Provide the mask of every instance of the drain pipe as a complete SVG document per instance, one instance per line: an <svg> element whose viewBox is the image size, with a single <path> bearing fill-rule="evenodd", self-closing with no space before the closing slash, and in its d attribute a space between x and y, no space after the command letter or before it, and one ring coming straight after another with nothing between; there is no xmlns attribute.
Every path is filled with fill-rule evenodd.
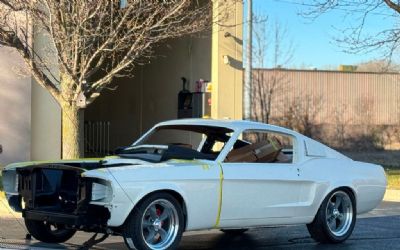
<svg viewBox="0 0 400 250"><path fill-rule="evenodd" d="M244 100L243 98L244 103L243 107L244 115L244 119L246 120L250 120L252 111L251 109L252 96L252 46L253 12L253 5L252 0L247 0L248 4L247 9L247 35L246 62L247 60L245 71L244 92Z"/></svg>

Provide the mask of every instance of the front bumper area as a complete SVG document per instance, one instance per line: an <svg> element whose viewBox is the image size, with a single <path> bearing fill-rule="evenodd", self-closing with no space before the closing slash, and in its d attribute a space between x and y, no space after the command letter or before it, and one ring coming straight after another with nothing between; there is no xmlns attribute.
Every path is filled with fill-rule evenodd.
<svg viewBox="0 0 400 250"><path fill-rule="evenodd" d="M84 216L72 215L60 213L41 211L29 210L27 211L23 211L22 215L23 215L24 218L28 220L45 221L57 224L74 225L78 227L82 226L86 224L85 221Z"/></svg>
<svg viewBox="0 0 400 250"><path fill-rule="evenodd" d="M103 205L96 204L91 204L92 196L92 191L99 197L99 190L92 190L94 184L102 181L95 178L85 178L81 177L83 170L78 168L62 165L36 165L17 170L18 178L18 199L15 203L19 204L22 199L25 204L22 214L26 220L44 221L53 224L62 224L80 230L87 231L102 232L107 226L107 222L110 218L110 211Z"/></svg>
<svg viewBox="0 0 400 250"><path fill-rule="evenodd" d="M72 228L74 228L85 231L104 232L107 228L107 221L110 216L108 209L100 206L90 205L86 213L74 214L70 214L58 212L51 211L35 210L23 210L22 215L26 220L44 221L48 222L52 224L62 224Z"/></svg>

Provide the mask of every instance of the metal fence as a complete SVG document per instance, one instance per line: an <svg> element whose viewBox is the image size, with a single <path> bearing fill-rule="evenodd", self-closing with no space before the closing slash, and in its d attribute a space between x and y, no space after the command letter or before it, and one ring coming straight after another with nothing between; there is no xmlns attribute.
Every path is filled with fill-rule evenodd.
<svg viewBox="0 0 400 250"><path fill-rule="evenodd" d="M273 86L274 93L272 98L271 115L272 118L279 118L284 110L292 103L297 100L304 103L308 100L312 100L312 106L318 108L317 123L334 123L334 116L340 116L340 118L350 124L354 125L367 123L379 125L391 125L398 124L400 120L400 74L396 73L345 72L337 71L307 70L275 69L254 69L253 72L254 85L264 86L264 92L269 90ZM255 100L259 102L268 100Z"/></svg>
<svg viewBox="0 0 400 250"><path fill-rule="evenodd" d="M111 123L108 121L85 121L84 128L84 142L85 156L89 157L93 157L104 156L111 153L110 148L110 131Z"/></svg>

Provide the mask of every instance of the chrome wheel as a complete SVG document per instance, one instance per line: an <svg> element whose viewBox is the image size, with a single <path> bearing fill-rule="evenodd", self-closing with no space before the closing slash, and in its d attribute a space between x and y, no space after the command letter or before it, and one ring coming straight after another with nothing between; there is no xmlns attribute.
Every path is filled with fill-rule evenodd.
<svg viewBox="0 0 400 250"><path fill-rule="evenodd" d="M349 196L346 192L342 191L337 191L331 195L328 201L326 208L326 221L328 228L332 234L338 237L345 235L348 231L352 224L353 218L353 209L352 202Z"/></svg>
<svg viewBox="0 0 400 250"><path fill-rule="evenodd" d="M141 231L142 237L147 246L151 249L157 250L160 249L166 249L174 242L179 230L179 218L178 213L174 205L169 201L165 199L157 199L148 205L143 214L141 221Z"/></svg>

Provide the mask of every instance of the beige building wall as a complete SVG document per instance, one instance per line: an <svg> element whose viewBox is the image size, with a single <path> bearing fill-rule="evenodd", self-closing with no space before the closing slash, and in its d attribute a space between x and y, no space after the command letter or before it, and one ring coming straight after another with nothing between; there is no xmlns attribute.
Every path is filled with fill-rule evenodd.
<svg viewBox="0 0 400 250"><path fill-rule="evenodd" d="M215 19L212 34L212 88L212 118L217 119L242 119L243 77L242 48L243 46L243 2L239 1L235 1L228 6L227 15L220 15L214 14ZM222 5L226 1L217 1L213 9L220 10Z"/></svg>
<svg viewBox="0 0 400 250"><path fill-rule="evenodd" d="M242 119L242 90L243 86L242 47L242 32L243 4L231 1L228 18L214 21L219 23L223 22L225 29L220 26L214 26L212 31L201 35L181 38L168 41L158 47L155 52L156 57L146 65L136 68L134 72L134 77L115 80L118 86L116 90L107 90L92 104L85 110L85 121L109 121L111 125L110 130L110 149L120 146L129 145L152 126L159 122L177 118L178 104L178 94L182 89L181 76L189 79L189 91L195 91L195 82L201 78L212 82L212 119Z"/></svg>
<svg viewBox="0 0 400 250"><path fill-rule="evenodd" d="M11 49L2 47L0 49L0 143L3 148L3 153L0 154L0 166L3 166L12 162L22 161L26 161L30 159L30 154L31 140L30 136L31 128L31 116L30 112L31 92L31 78L22 76L16 73L19 69L23 68L23 62L18 53Z"/></svg>
<svg viewBox="0 0 400 250"><path fill-rule="evenodd" d="M31 160L47 160L60 159L61 155L61 112L59 106L46 90L41 87L33 80L32 83L32 95L31 112L32 116L31 131L32 131L31 136L32 143L31 150Z"/></svg>
<svg viewBox="0 0 400 250"><path fill-rule="evenodd" d="M189 90L194 91L194 82L201 78L205 80L211 80L211 38L209 33L200 36L175 39L160 45L156 50L155 54L157 55L149 64L136 68L133 78L127 78L115 80L118 86L116 90L106 90L102 94L94 103L89 106L85 112L85 121L109 121L111 124L110 145L111 149L130 144L156 123L177 118L178 104L178 94L182 87L181 77L187 78L189 82Z"/></svg>
<svg viewBox="0 0 400 250"><path fill-rule="evenodd" d="M32 78L32 93L31 112L32 116L31 123L31 139L32 143L31 148L31 160L48 160L59 159L61 156L61 110L59 106L47 91L43 88ZM58 78L59 73L58 72L57 57L53 56L47 59L46 55L52 54L48 52L53 48L47 36L42 33L35 32L34 37L34 48L38 55L47 60L48 66L51 70L51 75L50 79Z"/></svg>

